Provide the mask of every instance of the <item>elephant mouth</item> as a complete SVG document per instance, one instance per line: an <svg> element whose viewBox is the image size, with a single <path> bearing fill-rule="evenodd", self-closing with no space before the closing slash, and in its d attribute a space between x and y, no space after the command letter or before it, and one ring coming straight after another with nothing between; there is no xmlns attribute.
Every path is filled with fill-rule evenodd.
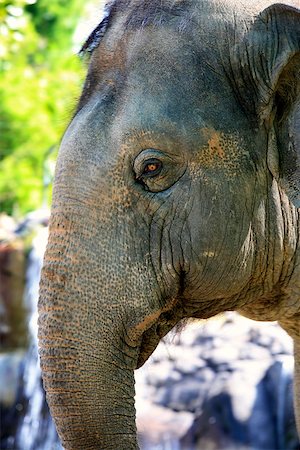
<svg viewBox="0 0 300 450"><path fill-rule="evenodd" d="M139 352L136 369L140 368L147 360L153 352L162 338L184 317L182 309L179 303L176 301L177 305L174 309L162 312L156 322L152 324L149 328L144 331L141 337L140 344Z"/></svg>

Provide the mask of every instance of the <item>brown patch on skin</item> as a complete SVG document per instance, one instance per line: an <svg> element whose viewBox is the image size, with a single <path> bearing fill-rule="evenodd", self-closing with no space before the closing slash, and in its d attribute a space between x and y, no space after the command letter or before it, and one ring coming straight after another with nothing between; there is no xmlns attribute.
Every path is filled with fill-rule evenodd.
<svg viewBox="0 0 300 450"><path fill-rule="evenodd" d="M184 316L184 311L181 302L176 297L170 300L166 306L153 313L148 315L144 320L129 330L130 335L127 335L127 340L129 337L129 342L126 343L132 347L137 347L139 351L137 362L135 369L141 367L153 352L160 341Z"/></svg>
<svg viewBox="0 0 300 450"><path fill-rule="evenodd" d="M156 323L158 319L161 314L162 310L158 310L144 319L143 321L128 331L127 336L130 344L134 343L134 347L141 338L144 331L148 329L154 324Z"/></svg>
<svg viewBox="0 0 300 450"><path fill-rule="evenodd" d="M208 146L209 152L212 156L215 155L223 160L225 157L224 147L222 145L220 138L220 133L215 131L214 131L212 135L208 141Z"/></svg>
<svg viewBox="0 0 300 450"><path fill-rule="evenodd" d="M0 242L0 290L1 318L2 325L0 332L1 345L3 345L3 351L7 348L26 348L27 344L27 333L26 310L23 299L25 284L26 261L24 245L20 241L16 240L9 242Z"/></svg>
<svg viewBox="0 0 300 450"><path fill-rule="evenodd" d="M134 326L128 331L127 335L128 341L128 345L132 346L136 346L142 338L143 333L151 328L151 326L158 322L159 318L162 314L171 310L175 307L178 302L178 300L174 298L164 307L146 317L143 321Z"/></svg>
<svg viewBox="0 0 300 450"><path fill-rule="evenodd" d="M200 149L190 163L190 170L193 179L197 179L199 176L203 177L202 169L209 169L222 170L223 175L228 179L234 178L241 172L241 163L243 158L249 154L243 147L243 144L238 134L239 133L227 134L208 128L204 128L201 133L207 143L207 144L200 148Z"/></svg>

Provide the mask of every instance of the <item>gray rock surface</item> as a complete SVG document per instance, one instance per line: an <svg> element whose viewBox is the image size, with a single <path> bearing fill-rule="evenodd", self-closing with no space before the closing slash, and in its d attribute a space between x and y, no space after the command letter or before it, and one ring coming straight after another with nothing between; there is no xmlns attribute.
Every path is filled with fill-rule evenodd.
<svg viewBox="0 0 300 450"><path fill-rule="evenodd" d="M260 323L248 320L234 313L227 313L209 321L192 322L183 330L177 334L173 330L158 347L148 362L136 374L136 390L137 420L141 449L146 450L170 449L235 450L295 450L300 448L296 432L293 413L292 390L293 368L292 342L288 335L275 323Z"/></svg>

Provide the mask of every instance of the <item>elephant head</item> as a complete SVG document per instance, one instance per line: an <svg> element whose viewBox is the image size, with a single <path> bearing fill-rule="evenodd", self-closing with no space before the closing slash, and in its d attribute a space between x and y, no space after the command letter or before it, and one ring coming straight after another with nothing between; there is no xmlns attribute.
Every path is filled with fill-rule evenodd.
<svg viewBox="0 0 300 450"><path fill-rule="evenodd" d="M237 310L259 320L280 320L296 340L299 334L300 290L299 203L300 199L299 98L299 10L290 6L265 4L263 12L260 2L194 0L160 1L116 0L108 5L105 18L91 35L82 50L90 54L88 73L77 110L62 140L56 170L49 238L42 274L39 304L39 339L42 373L48 401L65 449L137 449L134 404L134 370L144 363L163 336L183 318L207 318L226 310Z"/></svg>

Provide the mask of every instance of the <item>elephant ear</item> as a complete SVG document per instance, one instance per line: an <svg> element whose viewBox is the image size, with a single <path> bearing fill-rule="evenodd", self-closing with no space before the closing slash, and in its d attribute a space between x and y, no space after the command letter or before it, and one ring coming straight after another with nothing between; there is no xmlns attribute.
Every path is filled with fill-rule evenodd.
<svg viewBox="0 0 300 450"><path fill-rule="evenodd" d="M238 76L235 71L236 78L235 83L238 94L246 110L256 117L267 129L269 142L268 149L268 165L271 172L296 207L300 207L300 10L283 4L274 4L261 12L247 31L242 41L236 45L231 56L231 61L236 68L239 63Z"/></svg>

